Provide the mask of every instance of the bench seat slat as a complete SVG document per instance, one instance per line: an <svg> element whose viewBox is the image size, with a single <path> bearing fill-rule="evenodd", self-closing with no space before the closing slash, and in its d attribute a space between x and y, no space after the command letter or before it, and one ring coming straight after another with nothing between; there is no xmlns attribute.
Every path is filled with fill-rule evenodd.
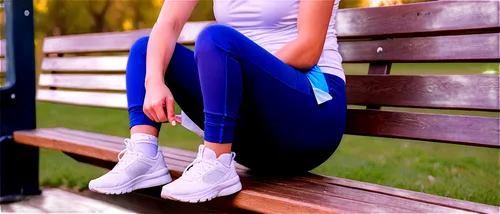
<svg viewBox="0 0 500 214"><path fill-rule="evenodd" d="M136 30L124 32L98 33L79 35L72 35L53 37L44 38L43 52L46 54L59 53L84 53L107 52L128 52L128 51L137 39L150 34L151 29L142 29L140 30ZM184 27L178 40L178 43L185 44L193 44L195 41L198 34L207 26L213 23L212 21L202 21L198 22L188 22Z"/></svg>
<svg viewBox="0 0 500 214"><path fill-rule="evenodd" d="M469 202L469 201L460 200L433 195L401 189L363 182L340 178L335 177L321 176L313 175L315 176L299 176L291 179L314 183L317 185L332 185L349 187L362 190L401 197L433 204L450 207L454 207L475 212L490 213L495 212L498 208L498 207ZM107 145L114 144L119 144L123 148L125 147L120 143L123 141L123 137L109 135L97 133L92 133L84 131L64 128L51 128L49 129L37 129L37 131L55 130L59 133L63 133L74 136L78 136L86 139L90 139L97 142L102 142ZM170 157L185 162L189 162L196 158L196 153L176 148L161 147L165 157ZM237 165L237 171L246 172L246 168L238 164ZM179 166L184 167L184 165Z"/></svg>
<svg viewBox="0 0 500 214"><path fill-rule="evenodd" d="M498 99L500 91L499 81L500 76L496 75L379 75L346 75L347 89L347 98L349 104L358 105L373 105L403 107L437 108L446 109L481 110L496 111L500 111L500 105Z"/></svg>
<svg viewBox="0 0 500 214"><path fill-rule="evenodd" d="M339 10L337 17L337 23L336 27L339 38L374 37L392 37L411 34L410 35L430 33L443 35L452 32L459 32L497 28L500 27L500 22L498 14L500 13L500 5L498 1L439 1L435 2L418 3L388 7L366 8L344 9Z"/></svg>
<svg viewBox="0 0 500 214"><path fill-rule="evenodd" d="M487 213L491 213L498 207L490 206L484 206L481 204L471 203L466 201L448 198L450 199L444 200L441 196L430 195L423 193L394 188L373 184L334 177L320 176L300 176L291 179L312 183L323 186L328 185L333 185L347 187L394 196L416 200L449 207L458 207L466 210ZM80 137L84 140L86 139L91 141L100 142L107 145L114 144L120 144L121 148L125 147L119 143L123 141L123 137L114 136L96 133L91 133L83 131L63 128L53 128L51 129L38 129L39 132L44 132L47 130L57 130L57 132ZM189 162L197 156L194 152L173 148L162 147L162 151L167 158L168 165L175 164L181 168L184 166L185 162ZM240 172L244 172L246 168L242 167L241 165L237 165L237 170ZM171 161L169 158L173 158L180 161Z"/></svg>
<svg viewBox="0 0 500 214"><path fill-rule="evenodd" d="M48 87L64 88L79 89L102 90L111 90L126 91L126 86L125 75L122 74L118 75L106 75L84 74L41 74L39 78L39 86Z"/></svg>
<svg viewBox="0 0 500 214"><path fill-rule="evenodd" d="M344 62L349 63L383 62L391 62L395 63L402 62L500 62L499 41L500 33L492 33L488 34L480 34L452 36L402 38L384 40L365 41L349 42L339 42L339 50ZM379 48L382 48L380 53Z"/></svg>
<svg viewBox="0 0 500 214"><path fill-rule="evenodd" d="M239 170L245 189L234 197L228 197L215 200L212 203L224 203L258 212L285 212L372 212L376 211L383 212L430 212L439 213L460 212L472 208L476 211L492 211L495 207L487 205L430 195L423 193L416 193L423 198L410 197L415 192L404 190L392 190L393 195L378 190L378 185L372 188L368 183L347 180L314 175L302 176L284 179L265 178ZM14 134L16 142L78 154L108 161L117 161L116 155L123 147L123 138L92 133L61 128L54 129L40 129L29 131L19 131ZM178 176L196 155L194 152L183 151L185 157L191 157L187 160L176 158L170 154L177 153L179 149L161 147L171 170L175 171L174 175ZM360 183L354 188L350 187L349 183ZM322 191L321 193L311 190L319 187ZM434 204L435 200L440 201L439 205ZM394 188L386 187L385 191ZM85 150L92 150L90 153Z"/></svg>
<svg viewBox="0 0 500 214"><path fill-rule="evenodd" d="M123 109L127 108L127 101L126 94L122 93L112 93L98 92L76 91L49 90L47 89L38 89L37 94L37 100L41 101L45 101L59 103L78 105L86 106L101 107L116 108Z"/></svg>
<svg viewBox="0 0 500 214"><path fill-rule="evenodd" d="M449 115L404 112L376 110L371 110L349 109L345 133L347 134L388 137L445 142L457 144L478 146L496 148L500 148L499 142L500 136L500 118L493 118L473 116Z"/></svg>
<svg viewBox="0 0 500 214"><path fill-rule="evenodd" d="M41 68L44 71L62 71L67 72L75 71L84 72L100 71L115 72L125 72L128 59L128 56L86 56L84 57L61 57L45 58L42 63Z"/></svg>

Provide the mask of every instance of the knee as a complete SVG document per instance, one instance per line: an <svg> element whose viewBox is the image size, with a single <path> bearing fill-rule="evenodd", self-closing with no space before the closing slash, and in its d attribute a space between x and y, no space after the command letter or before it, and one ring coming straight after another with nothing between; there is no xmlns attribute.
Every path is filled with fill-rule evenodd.
<svg viewBox="0 0 500 214"><path fill-rule="evenodd" d="M144 36L135 41L130 50L129 57L146 56L147 48L148 44L149 36Z"/></svg>
<svg viewBox="0 0 500 214"><path fill-rule="evenodd" d="M237 35L237 31L230 27L218 24L214 24L207 27L203 30L199 34L195 43L195 53L204 53L214 51L214 48L221 48L227 51L231 46L231 40Z"/></svg>
<svg viewBox="0 0 500 214"><path fill-rule="evenodd" d="M145 68L142 68L142 62L145 61L146 57L147 48L148 44L149 36L145 36L141 38L140 38L134 42L135 43L131 46L127 62L127 66L126 70L127 78L131 77L137 74L141 74L141 73L145 72Z"/></svg>

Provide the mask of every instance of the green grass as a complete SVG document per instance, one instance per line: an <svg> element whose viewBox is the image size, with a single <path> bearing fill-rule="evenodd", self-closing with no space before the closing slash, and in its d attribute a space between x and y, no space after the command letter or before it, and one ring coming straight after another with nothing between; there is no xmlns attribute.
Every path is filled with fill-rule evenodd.
<svg viewBox="0 0 500 214"><path fill-rule="evenodd" d="M490 149L407 140L354 136L345 135L340 147L334 155L322 165L312 172L384 185L494 205L500 205L500 198L498 193L500 189L500 158L498 149ZM37 127L64 127L127 137L128 133L128 116L125 110L108 109L45 103L38 102L37 107ZM85 188L89 180L103 174L106 170L77 162L59 152L41 149L40 178L42 185L49 186L65 186L71 188ZM463 64L459 65L429 64L422 65L416 64L407 64L393 66L393 74L437 74L441 73L470 74L478 74L489 69L498 69L498 64ZM179 126L175 127L164 126L160 136L161 145L185 149L194 151L203 140ZM367 65L346 65L346 73L364 73L367 69ZM489 113L480 115L491 117L498 117L498 113ZM451 110L444 113L456 113Z"/></svg>

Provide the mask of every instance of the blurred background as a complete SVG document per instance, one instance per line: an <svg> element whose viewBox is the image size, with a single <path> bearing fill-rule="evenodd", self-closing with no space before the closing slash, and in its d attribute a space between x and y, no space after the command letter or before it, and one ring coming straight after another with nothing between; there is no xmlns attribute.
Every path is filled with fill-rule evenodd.
<svg viewBox="0 0 500 214"><path fill-rule="evenodd" d="M476 148L463 146L438 144L409 140L353 136L345 136L339 149L331 158L312 172L363 181L401 188L500 206L499 185L499 153L498 149ZM34 0L35 39L37 70L42 58L41 48L44 38L50 36L132 30L152 27L163 4L163 0ZM127 137L128 133L127 111L123 110L96 108L37 102L37 127L64 127ZM80 190L87 188L88 181L106 172L102 169L78 163L60 152L42 149L40 164L40 183L45 186L54 186ZM447 64L394 64L390 73L397 74L466 74L499 75L499 63L449 63ZM160 136L162 145L195 151L201 139L180 127L165 127ZM422 2L426 0L342 0L340 7L345 8L386 6ZM189 21L214 20L211 0L201 0ZM362 74L367 72L368 64L344 64L346 74ZM4 39L4 9L0 6L0 39ZM437 112L449 114L470 114L462 111L449 111L430 110L426 112ZM498 113L478 113L482 116L499 117ZM0 85L5 81L5 77L0 77Z"/></svg>

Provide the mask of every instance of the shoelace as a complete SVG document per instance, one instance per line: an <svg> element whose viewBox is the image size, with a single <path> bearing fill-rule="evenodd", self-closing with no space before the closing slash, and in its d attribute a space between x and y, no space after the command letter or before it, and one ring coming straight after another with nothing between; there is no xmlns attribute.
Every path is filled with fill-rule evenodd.
<svg viewBox="0 0 500 214"><path fill-rule="evenodd" d="M184 171L183 173L183 177L186 177L191 180L194 180L198 178L203 175L203 174L210 166L209 162L208 164L206 159L204 162L201 157L197 157Z"/></svg>
<svg viewBox="0 0 500 214"><path fill-rule="evenodd" d="M121 151L118 155L117 157L119 161L118 162L118 163L114 168L113 170L121 170L123 167L128 165L128 163L132 161L134 156L135 158L137 155L137 153L134 153L131 149L131 143L130 139L126 139L125 138L124 143L126 146L126 148Z"/></svg>

